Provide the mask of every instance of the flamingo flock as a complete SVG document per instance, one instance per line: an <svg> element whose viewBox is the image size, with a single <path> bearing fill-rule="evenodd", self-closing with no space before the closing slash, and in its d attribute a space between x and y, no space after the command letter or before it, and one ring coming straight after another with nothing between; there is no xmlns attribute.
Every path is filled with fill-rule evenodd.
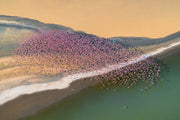
<svg viewBox="0 0 180 120"><path fill-rule="evenodd" d="M46 31L39 31L27 36L25 41L19 44L18 48L15 51L16 55L18 58L18 64L22 64L28 66L33 66L43 71L47 74L67 73L71 74L72 73L83 72L87 71L96 70L110 65L127 62L129 60L137 57L143 54L140 50L129 48L119 43L116 43L105 38L100 38L96 36L80 32L71 32L55 30L50 30ZM96 79L103 79L103 86L116 84L120 85L124 85L133 86L137 84L142 81L150 85L155 84L158 79L160 75L160 71L161 67L159 65L156 60L150 59L145 59L145 60L135 63L100 76L97 76ZM49 69L44 70L45 67Z"/></svg>

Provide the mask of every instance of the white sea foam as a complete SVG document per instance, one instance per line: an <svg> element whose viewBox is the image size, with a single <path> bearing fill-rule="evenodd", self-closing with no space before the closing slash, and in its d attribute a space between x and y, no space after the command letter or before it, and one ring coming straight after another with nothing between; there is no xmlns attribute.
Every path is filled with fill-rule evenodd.
<svg viewBox="0 0 180 120"><path fill-rule="evenodd" d="M1 20L0 19L0 23L3 24L12 24L21 25L17 22L13 21Z"/></svg>
<svg viewBox="0 0 180 120"><path fill-rule="evenodd" d="M113 65L97 70L96 70L89 72L74 74L67 76L57 81L54 81L46 83L37 83L29 85L25 85L19 86L5 90L1 91L0 94L0 105L1 105L11 100L16 98L21 95L27 94L31 94L37 92L48 90L59 89L63 89L69 87L70 83L79 79L86 78L86 77L90 77L98 75L103 75L101 74L107 73L114 70L118 69L131 64L136 63L149 57L153 56L162 52L166 50L175 46L180 45L180 42L177 42L172 44L167 47L161 48L149 53L143 55L137 58L132 59L134 60L130 60L127 62Z"/></svg>
<svg viewBox="0 0 180 120"><path fill-rule="evenodd" d="M18 22L14 21L0 20L0 24L14 25L23 26L21 27L26 27L34 29L39 29L36 27L28 25Z"/></svg>

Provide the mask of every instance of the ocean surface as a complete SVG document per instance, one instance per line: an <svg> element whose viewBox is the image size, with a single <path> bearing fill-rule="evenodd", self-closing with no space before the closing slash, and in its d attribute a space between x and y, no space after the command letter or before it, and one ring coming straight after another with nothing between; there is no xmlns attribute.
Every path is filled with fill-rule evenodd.
<svg viewBox="0 0 180 120"><path fill-rule="evenodd" d="M87 88L73 95L68 97L57 103L43 110L32 116L22 119L25 120L180 120L180 61L180 52L179 52L165 58L162 60L169 68L169 72L161 77L162 82L158 83L157 85L150 89L144 90L137 88L123 88L115 91L114 89L106 90L100 90L96 87Z"/></svg>

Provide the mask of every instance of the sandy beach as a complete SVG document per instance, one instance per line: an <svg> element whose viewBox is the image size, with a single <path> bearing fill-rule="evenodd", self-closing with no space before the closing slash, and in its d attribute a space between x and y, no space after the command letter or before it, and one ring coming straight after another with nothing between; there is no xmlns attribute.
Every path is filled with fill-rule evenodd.
<svg viewBox="0 0 180 120"><path fill-rule="evenodd" d="M1 99L0 114L0 119L2 119L11 120L21 118L30 115L34 114L40 110L49 106L54 103L55 103L68 96L90 86L97 84L98 81L95 79L88 80L88 77L93 77L97 75L91 75L92 76L81 77L77 78L65 85L61 84L63 86L53 87L55 86L50 87L46 87L50 85L45 84L43 88L38 90L33 90L29 93L24 92L18 92L21 94L16 94L15 97L11 96L11 98L6 97L3 99ZM165 48L160 48L146 55L140 59L136 59L139 60L141 60L151 56L155 56L159 59L160 59L167 56L167 55L172 54L179 51L179 46L180 42L172 44ZM118 68L116 68L112 69L108 71L109 73ZM107 71L105 72L101 72L101 74L96 74L98 75L105 74L107 73ZM22 89L18 89L18 90L23 91ZM25 94L29 94L30 95L25 95ZM19 93L16 91L15 91L15 92ZM11 94L14 95L14 94L15 93ZM10 100L13 99L15 100Z"/></svg>

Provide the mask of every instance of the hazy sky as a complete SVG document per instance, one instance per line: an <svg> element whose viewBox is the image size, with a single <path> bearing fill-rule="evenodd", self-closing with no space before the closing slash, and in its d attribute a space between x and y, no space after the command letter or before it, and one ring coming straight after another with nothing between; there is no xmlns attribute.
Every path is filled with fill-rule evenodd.
<svg viewBox="0 0 180 120"><path fill-rule="evenodd" d="M8 15L26 17L42 21L42 22L59 24L67 26L72 28L75 30L79 30L84 31L88 33L95 34L102 37L127 36L134 36L157 37L162 37L180 30L180 0L0 0L0 15Z"/></svg>

